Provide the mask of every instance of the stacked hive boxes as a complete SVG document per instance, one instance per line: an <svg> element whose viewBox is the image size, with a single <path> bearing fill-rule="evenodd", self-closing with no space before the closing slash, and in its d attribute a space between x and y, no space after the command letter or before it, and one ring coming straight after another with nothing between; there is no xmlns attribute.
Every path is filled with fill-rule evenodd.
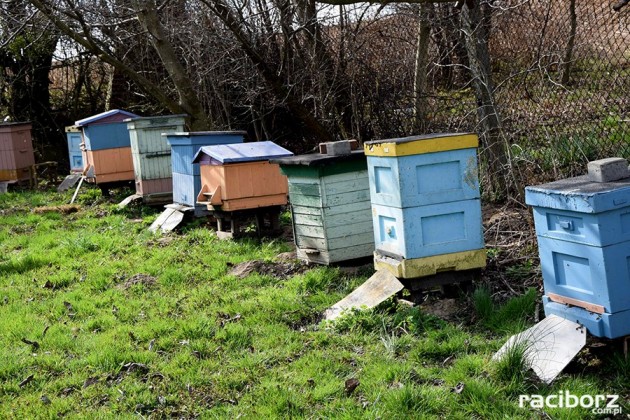
<svg viewBox="0 0 630 420"><path fill-rule="evenodd" d="M104 184L121 181L134 181L134 170L131 151L129 133L125 119L137 117L139 116L123 110L112 110L74 122L82 131L83 162L89 179L99 184Z"/></svg>
<svg viewBox="0 0 630 420"><path fill-rule="evenodd" d="M585 326L591 334L602 337L614 338L630 335L630 175L627 171L627 162L623 159L611 159L589 163L589 175L582 176L526 188L526 203L533 207L545 293L543 298L546 315L553 314ZM624 170L611 172L622 173L623 177L609 175L610 164ZM603 168L604 176L600 176Z"/></svg>
<svg viewBox="0 0 630 420"><path fill-rule="evenodd" d="M375 265L377 269L387 269L400 278L414 278L432 275L442 271L466 270L485 266L485 253L482 228L476 152L478 137L473 134L440 134L366 142L365 153L368 157L368 164L375 244Z"/></svg>
<svg viewBox="0 0 630 420"><path fill-rule="evenodd" d="M153 202L161 200L170 201L172 197L173 183L172 178L171 147L162 135L172 133L184 131L185 115L171 115L169 116L143 117L126 120L130 136L130 140L134 170L136 193L144 198L145 202Z"/></svg>
<svg viewBox="0 0 630 420"><path fill-rule="evenodd" d="M367 161L363 150L339 155L333 155L318 153L273 160L279 164L282 171L288 178L294 236L298 258L308 262L326 264L371 256L374 250L374 242L367 167Z"/></svg>
<svg viewBox="0 0 630 420"><path fill-rule="evenodd" d="M27 180L31 178L31 169L35 162L31 134L31 124L26 122L16 122L14 123L4 123L0 124L0 182L11 181L9 182Z"/></svg>
<svg viewBox="0 0 630 420"><path fill-rule="evenodd" d="M82 139L81 136L81 130L76 126L69 126L65 128L65 129L69 154L70 172L82 172L84 167L83 162L81 146Z"/></svg>
<svg viewBox="0 0 630 420"><path fill-rule="evenodd" d="M193 160L200 147L208 145L242 143L246 134L244 131L235 131L221 132L218 131L214 132L188 132L164 134L171 148L172 177L173 187L173 202L182 205L193 208L196 216L207 214L207 210L206 206L196 203L197 197L201 189L201 182L199 165L194 165Z"/></svg>

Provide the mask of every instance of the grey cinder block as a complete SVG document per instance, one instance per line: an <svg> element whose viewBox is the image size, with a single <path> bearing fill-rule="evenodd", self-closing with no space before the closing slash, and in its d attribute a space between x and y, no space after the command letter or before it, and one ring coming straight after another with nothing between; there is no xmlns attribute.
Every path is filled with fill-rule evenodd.
<svg viewBox="0 0 630 420"><path fill-rule="evenodd" d="M630 172L628 168L628 163L626 159L617 157L612 158L607 158L589 162L588 165L588 175L591 180L595 182L610 182L630 177Z"/></svg>

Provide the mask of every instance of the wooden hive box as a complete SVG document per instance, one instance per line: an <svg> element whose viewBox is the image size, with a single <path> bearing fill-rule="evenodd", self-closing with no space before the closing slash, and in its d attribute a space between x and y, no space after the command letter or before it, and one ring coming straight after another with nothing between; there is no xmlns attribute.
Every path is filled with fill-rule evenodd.
<svg viewBox="0 0 630 420"><path fill-rule="evenodd" d="M142 117L125 120L129 131L135 180L136 192L144 198L145 202L166 201L171 202L173 185L172 178L171 148L163 134L183 132L185 122L185 115L170 115L168 116Z"/></svg>
<svg viewBox="0 0 630 420"><path fill-rule="evenodd" d="M387 268L399 277L410 278L433 275L440 271L451 271L466 270L485 266L485 257L476 153L478 144L477 135L468 133L448 133L365 142L364 148L368 161L375 244L375 264L377 268Z"/></svg>
<svg viewBox="0 0 630 420"><path fill-rule="evenodd" d="M243 143L246 131L208 131L206 132L185 132L165 134L168 143L171 147L172 180L173 188L173 202L193 208L195 216L207 215L207 207L196 202L197 195L201 189L200 166L193 164L193 160L200 147L219 144Z"/></svg>
<svg viewBox="0 0 630 420"><path fill-rule="evenodd" d="M125 119L139 117L138 115L122 110L111 110L74 122L82 130L82 155L84 163L84 171L89 174L88 180L100 184L134 180L134 172L129 133Z"/></svg>
<svg viewBox="0 0 630 420"><path fill-rule="evenodd" d="M367 162L364 152L360 150L344 155L330 155L318 153L271 160L280 165L280 169L288 178L289 190L294 236L298 258L311 263L328 264L371 256L374 250L374 243Z"/></svg>
<svg viewBox="0 0 630 420"><path fill-rule="evenodd" d="M544 287L543 301L546 315L553 314L584 325L591 334L601 337L614 338L630 335L630 178L606 182L594 182L586 175L526 188L526 201L533 209Z"/></svg>
<svg viewBox="0 0 630 420"><path fill-rule="evenodd" d="M70 168L70 172L74 172L78 173L82 172L84 168L82 152L81 147L82 139L81 130L76 126L66 126L65 129L68 148L69 160Z"/></svg>
<svg viewBox="0 0 630 420"><path fill-rule="evenodd" d="M197 202L207 206L209 210L234 211L281 205L287 204L288 189L286 176L282 175L278 164L270 163L268 159L291 156L291 152L270 141L208 146L202 146L192 162L200 164L201 178L201 190L197 197Z"/></svg>
<svg viewBox="0 0 630 420"><path fill-rule="evenodd" d="M31 169L35 162L31 133L31 124L27 122L15 122L13 123L4 123L0 124L0 181L6 181L10 182L27 180L31 178Z"/></svg>

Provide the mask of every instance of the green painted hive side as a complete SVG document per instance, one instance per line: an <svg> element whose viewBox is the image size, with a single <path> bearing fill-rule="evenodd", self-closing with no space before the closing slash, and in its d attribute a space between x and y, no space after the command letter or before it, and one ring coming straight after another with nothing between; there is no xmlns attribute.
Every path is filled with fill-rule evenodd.
<svg viewBox="0 0 630 420"><path fill-rule="evenodd" d="M171 152L171 147L161 133L171 133L184 131L184 118L177 117L163 121L158 125L145 125L129 130L133 157L135 176L136 180L150 180L168 178L172 177Z"/></svg>
<svg viewBox="0 0 630 420"><path fill-rule="evenodd" d="M372 220L367 170L364 162L347 162L324 167L315 167L293 166L287 171L283 168L289 179L289 191L292 209L295 239L299 257L308 261L325 264L371 256L374 249ZM318 250L320 253L306 253L306 249Z"/></svg>

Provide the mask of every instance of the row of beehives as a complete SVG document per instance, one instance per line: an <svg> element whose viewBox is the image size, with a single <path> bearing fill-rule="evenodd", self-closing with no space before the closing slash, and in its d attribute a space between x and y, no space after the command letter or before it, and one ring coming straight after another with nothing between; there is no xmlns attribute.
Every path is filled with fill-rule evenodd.
<svg viewBox="0 0 630 420"><path fill-rule="evenodd" d="M374 255L376 268L392 271L398 278L421 278L439 272L483 267L485 263L476 157L477 137L467 134L426 136L368 142L363 151L278 157L291 153L285 150L237 150L240 146L215 146L221 143L243 143L243 132L183 133L183 117L138 118L120 111L118 118L131 141L127 179L136 179L137 192L144 196L172 189L173 201L202 210L207 207L229 211L286 202L287 179L279 175L275 163L287 177L295 241L301 259L325 264ZM545 290L545 311L580 323L596 336L617 337L630 334L630 179L626 171L620 179L580 177L527 189L526 200L534 209ZM108 148L97 144L97 131L106 131L105 121L113 116L106 113L79 122L83 129L84 158L94 169L95 181L111 182L110 171L99 171L98 165L120 165L121 151L111 152L99 160L98 151ZM255 154L271 176L249 170L237 176L238 166L252 159ZM273 195L280 201L268 201ZM195 159L204 166L192 164Z"/></svg>

